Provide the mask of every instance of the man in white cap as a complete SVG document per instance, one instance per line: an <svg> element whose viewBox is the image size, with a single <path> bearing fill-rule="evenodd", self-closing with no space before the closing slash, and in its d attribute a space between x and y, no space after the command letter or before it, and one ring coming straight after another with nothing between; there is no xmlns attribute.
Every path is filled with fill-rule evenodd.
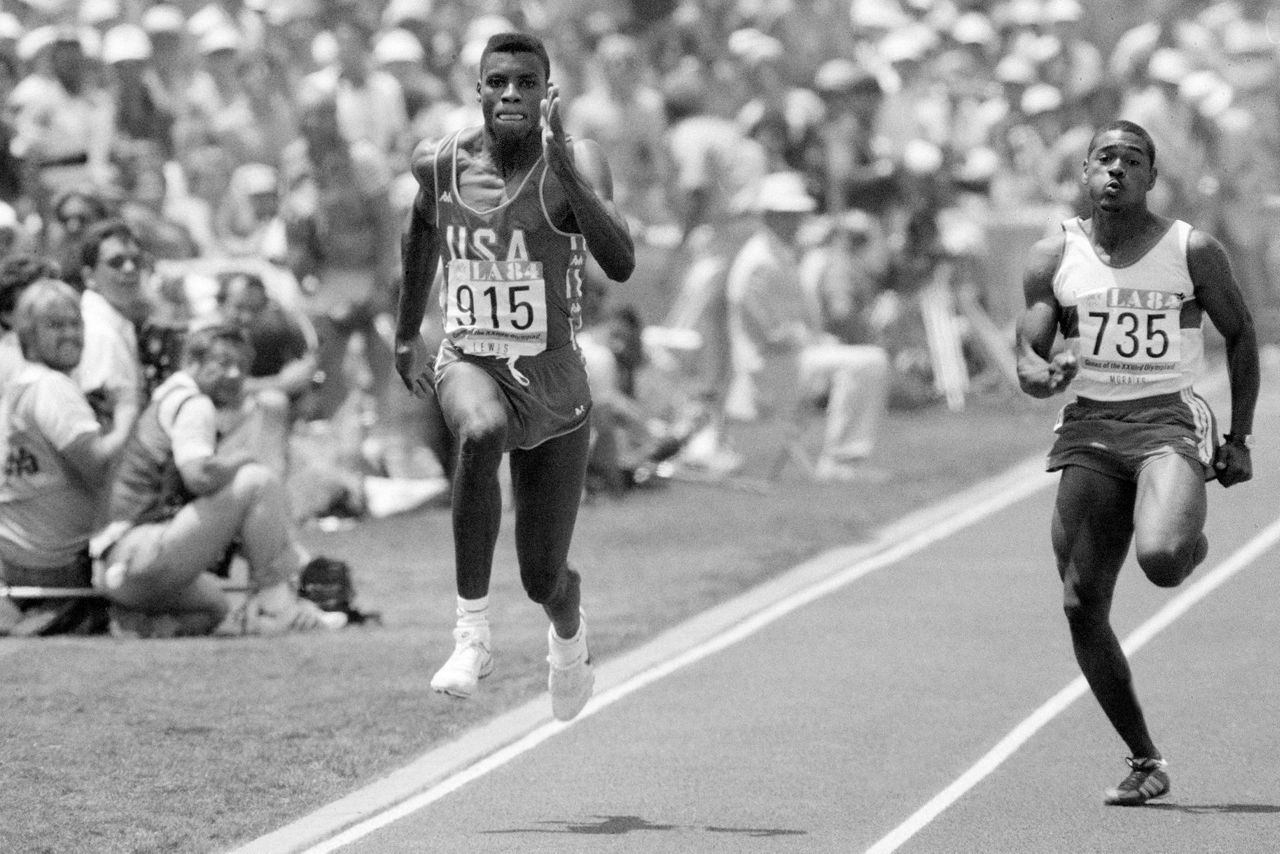
<svg viewBox="0 0 1280 854"><path fill-rule="evenodd" d="M198 65L186 29L186 16L180 8L170 3L157 3L148 8L141 16L138 23L148 37L151 47L150 63L169 98L176 104L185 92Z"/></svg>
<svg viewBox="0 0 1280 854"><path fill-rule="evenodd" d="M834 214L853 207L882 216L886 212L892 197L892 178L895 167L888 143L879 134L879 118L885 92L878 77L847 59L833 59L822 65L815 74L814 87L823 99L826 113L822 127L821 166L818 177L825 210Z"/></svg>
<svg viewBox="0 0 1280 854"><path fill-rule="evenodd" d="M197 40L213 30L224 28L230 28L240 36L240 43L245 49L256 50L261 47L264 34L264 21L260 13L244 0L213 0L193 12L187 23L187 29Z"/></svg>
<svg viewBox="0 0 1280 854"><path fill-rule="evenodd" d="M733 375L725 414L737 420L755 420L763 405L796 410L824 396L828 399L822 448L813 474L821 480L848 481L870 478L873 473L862 465L874 448L877 429L887 405L889 362L886 352L878 346L842 344L824 332L819 308L810 304L800 284L800 259L795 240L803 220L816 209L816 202L807 192L799 173L784 172L767 175L761 183L755 206L760 224L735 257L728 274L727 291ZM773 391L792 397L769 399L761 386L767 381ZM793 399L797 390L802 400Z"/></svg>
<svg viewBox="0 0 1280 854"><path fill-rule="evenodd" d="M779 169L802 169L818 144L818 132L825 113L821 98L810 88L790 86L786 74L786 49L781 41L752 29L744 29L731 34L729 38L730 53L736 58L750 91L750 97L737 114L736 120L745 133L765 144ZM780 132L781 139L769 139L766 127L772 122Z"/></svg>
<svg viewBox="0 0 1280 854"><path fill-rule="evenodd" d="M50 203L61 191L90 184L105 184L109 176L108 155L114 134L110 100L93 82L79 30L63 27L50 32L48 45L38 46L32 73L16 86L10 102L20 105L15 118L16 137L11 149L23 159L29 176L27 185L40 211L47 217Z"/></svg>
<svg viewBox="0 0 1280 854"><path fill-rule="evenodd" d="M140 26L125 23L116 25L106 32L103 39L102 62L109 69L110 91L115 109L118 136L121 140L153 143L167 160L173 156L174 148L172 134L176 107L160 78L151 65L152 51L150 38Z"/></svg>
<svg viewBox="0 0 1280 854"><path fill-rule="evenodd" d="M439 101L448 97L447 84L428 70L426 63L426 51L418 37L408 29L396 28L381 33L373 42L372 55L374 67L387 73L399 83L405 112L410 123L423 112Z"/></svg>

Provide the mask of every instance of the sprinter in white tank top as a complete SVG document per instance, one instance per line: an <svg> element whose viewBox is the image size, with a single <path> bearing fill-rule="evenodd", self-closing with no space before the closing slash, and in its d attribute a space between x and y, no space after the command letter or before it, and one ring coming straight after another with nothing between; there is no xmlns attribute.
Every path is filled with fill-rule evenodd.
<svg viewBox="0 0 1280 854"><path fill-rule="evenodd" d="M1224 487L1251 479L1249 444L1259 384L1258 353L1253 323L1221 244L1207 233L1149 211L1146 196L1157 180L1155 145L1147 131L1131 122L1115 121L1094 135L1081 173L1091 208L1090 217L1066 222L1062 232L1036 244L1024 280L1026 308L1018 327L1018 372L1023 391L1039 399L1073 388L1077 398L1064 407L1048 468L1061 471L1051 536L1064 592L1064 604L1077 659L1091 689L1131 753L1129 776L1103 796L1107 804L1136 805L1167 794L1171 788L1164 758L1152 740L1132 686L1130 670L1108 618L1115 582L1132 541L1140 568L1155 585L1170 587L1180 584L1205 557L1206 480L1215 477ZM1225 339L1231 398L1230 430L1220 444L1209 409L1190 387L1203 362L1201 319L1206 315ZM1067 346L1054 347L1060 331Z"/></svg>

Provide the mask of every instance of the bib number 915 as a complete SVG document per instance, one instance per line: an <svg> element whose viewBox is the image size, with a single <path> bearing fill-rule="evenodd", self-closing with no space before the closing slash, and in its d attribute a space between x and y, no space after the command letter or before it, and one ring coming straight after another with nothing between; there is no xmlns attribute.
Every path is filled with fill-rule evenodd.
<svg viewBox="0 0 1280 854"><path fill-rule="evenodd" d="M505 284L501 287L491 284L479 290L469 284L460 284L454 290L457 316L464 326L475 326L481 321L480 312L484 313L483 321L494 330L502 328L504 319L509 328L522 331L530 328L534 324L535 315L533 303L522 297L532 289L530 285L515 285ZM506 296L505 303L500 294L503 290Z"/></svg>

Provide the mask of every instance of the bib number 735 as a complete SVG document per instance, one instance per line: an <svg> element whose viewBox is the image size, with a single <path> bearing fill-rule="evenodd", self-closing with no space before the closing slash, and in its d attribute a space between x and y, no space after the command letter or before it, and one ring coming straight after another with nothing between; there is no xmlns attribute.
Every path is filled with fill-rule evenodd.
<svg viewBox="0 0 1280 854"><path fill-rule="evenodd" d="M1171 339L1164 322L1171 316L1167 313L1140 313L1129 311L1122 311L1114 315L1110 312L1089 312L1088 316L1098 320L1098 330L1091 355L1106 357L1114 355L1126 359L1138 358L1161 359L1169 353Z"/></svg>

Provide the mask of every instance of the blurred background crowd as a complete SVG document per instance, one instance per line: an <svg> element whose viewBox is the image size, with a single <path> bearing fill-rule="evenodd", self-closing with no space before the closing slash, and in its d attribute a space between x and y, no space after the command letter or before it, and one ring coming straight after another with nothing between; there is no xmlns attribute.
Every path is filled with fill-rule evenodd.
<svg viewBox="0 0 1280 854"><path fill-rule="evenodd" d="M429 404L410 399L391 374L389 337L397 287L399 238L417 186L407 169L414 145L479 122L476 85L479 54L489 34L516 28L545 39L571 133L599 141L612 168L615 196L632 223L641 260L634 282L608 290L592 281L585 311L602 419L594 484L612 489L648 476L644 465L674 458L712 469L735 469L727 424L759 418L772 401L760 364L782 342L873 348L884 355L805 378L828 413L828 434L855 442L849 459L870 455L878 408L943 402L957 408L974 388L1005 386L1024 248L1079 206L1080 168L1093 127L1118 116L1144 124L1157 141L1160 180L1152 207L1210 230L1227 244L1266 343L1280 343L1280 13L1269 0L372 0L3 0L0 26L0 254L56 260L66 281L83 289L84 233L93 222L119 217L135 234L148 270L140 291L115 305L137 328L140 363L150 389L168 375L188 325L211 314L243 325L256 345L255 379L287 395L301 455L354 475L331 493L306 486L303 515L370 511L358 474L400 481L448 480L449 442ZM756 286L764 257L793 276L805 340L766 326L780 315ZM768 214L794 214L768 247L740 256ZM762 179L779 174L795 180L763 195Z"/></svg>

